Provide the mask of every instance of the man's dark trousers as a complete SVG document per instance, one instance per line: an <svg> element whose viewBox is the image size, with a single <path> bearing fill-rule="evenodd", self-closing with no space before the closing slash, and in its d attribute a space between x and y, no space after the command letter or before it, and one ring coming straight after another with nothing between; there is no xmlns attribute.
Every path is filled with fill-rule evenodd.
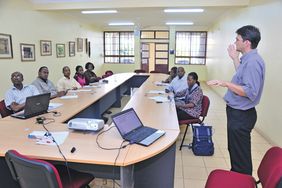
<svg viewBox="0 0 282 188"><path fill-rule="evenodd" d="M229 155L230 153L231 167L231 171L239 172L240 173L252 175L252 168L251 145L251 132L255 125L257 118L256 110L253 108L246 110L240 110L232 108L228 106L226 107L227 119L228 144Z"/></svg>

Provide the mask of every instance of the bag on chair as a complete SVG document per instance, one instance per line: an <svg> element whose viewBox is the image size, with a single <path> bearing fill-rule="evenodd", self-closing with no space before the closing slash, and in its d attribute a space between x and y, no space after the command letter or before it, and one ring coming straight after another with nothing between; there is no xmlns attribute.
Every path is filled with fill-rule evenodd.
<svg viewBox="0 0 282 188"><path fill-rule="evenodd" d="M194 155L201 156L210 156L214 154L214 145L212 139L212 126L210 126L203 124L197 124L199 125L194 125L192 126L193 132L193 140L191 145Z"/></svg>

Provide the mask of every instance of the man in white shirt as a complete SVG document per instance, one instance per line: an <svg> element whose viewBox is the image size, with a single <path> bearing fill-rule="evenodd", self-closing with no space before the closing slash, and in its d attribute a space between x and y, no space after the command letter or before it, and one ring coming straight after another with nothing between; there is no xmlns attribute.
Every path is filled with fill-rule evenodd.
<svg viewBox="0 0 282 188"><path fill-rule="evenodd" d="M63 92L67 92L69 90L75 90L82 87L81 86L73 77L70 77L71 72L69 67L68 66L64 66L66 67L63 67L63 71L64 77L63 77L59 80L57 84L57 88L58 92L65 91Z"/></svg>
<svg viewBox="0 0 282 188"><path fill-rule="evenodd" d="M177 72L177 76L171 81L170 85L166 87L165 92L167 93L171 92L176 93L180 91L184 90L188 88L187 79L187 74L186 76L185 71L183 67L178 67Z"/></svg>
<svg viewBox="0 0 282 188"><path fill-rule="evenodd" d="M36 95L40 94L39 93L36 87L32 85L23 85L23 77L22 73L18 72L15 72L11 74L11 80L13 84L12 88L11 88L6 92L5 97L5 104L7 108L12 110L14 112L20 111L20 110L24 109L26 98L30 96Z"/></svg>

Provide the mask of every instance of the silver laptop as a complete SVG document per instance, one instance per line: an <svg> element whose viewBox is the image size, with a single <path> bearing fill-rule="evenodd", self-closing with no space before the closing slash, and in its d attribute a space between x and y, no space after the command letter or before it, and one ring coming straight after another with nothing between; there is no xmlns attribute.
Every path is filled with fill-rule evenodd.
<svg viewBox="0 0 282 188"><path fill-rule="evenodd" d="M48 108L50 100L50 93L45 93L47 94L41 94L33 96L27 97L26 100L24 108L24 110L13 114L11 116L16 118L25 119L39 115L46 113L47 113Z"/></svg>
<svg viewBox="0 0 282 188"><path fill-rule="evenodd" d="M123 139L124 139L130 142L130 143L134 143L139 144L144 146L148 146L165 134L165 131L161 130L159 130L149 127L144 126L137 115L133 108L132 108L125 110L112 116L112 119Z"/></svg>

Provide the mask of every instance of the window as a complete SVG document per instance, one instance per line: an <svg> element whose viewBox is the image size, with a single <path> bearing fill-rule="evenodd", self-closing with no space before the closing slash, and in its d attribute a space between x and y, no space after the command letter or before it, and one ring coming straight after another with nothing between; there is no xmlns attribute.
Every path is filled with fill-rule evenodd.
<svg viewBox="0 0 282 188"><path fill-rule="evenodd" d="M114 63L133 64L134 62L134 33L132 32L104 32L104 62L107 63Z"/></svg>
<svg viewBox="0 0 282 188"><path fill-rule="evenodd" d="M206 61L206 52L207 36L207 32L176 32L176 47L175 64L191 64L204 65Z"/></svg>

